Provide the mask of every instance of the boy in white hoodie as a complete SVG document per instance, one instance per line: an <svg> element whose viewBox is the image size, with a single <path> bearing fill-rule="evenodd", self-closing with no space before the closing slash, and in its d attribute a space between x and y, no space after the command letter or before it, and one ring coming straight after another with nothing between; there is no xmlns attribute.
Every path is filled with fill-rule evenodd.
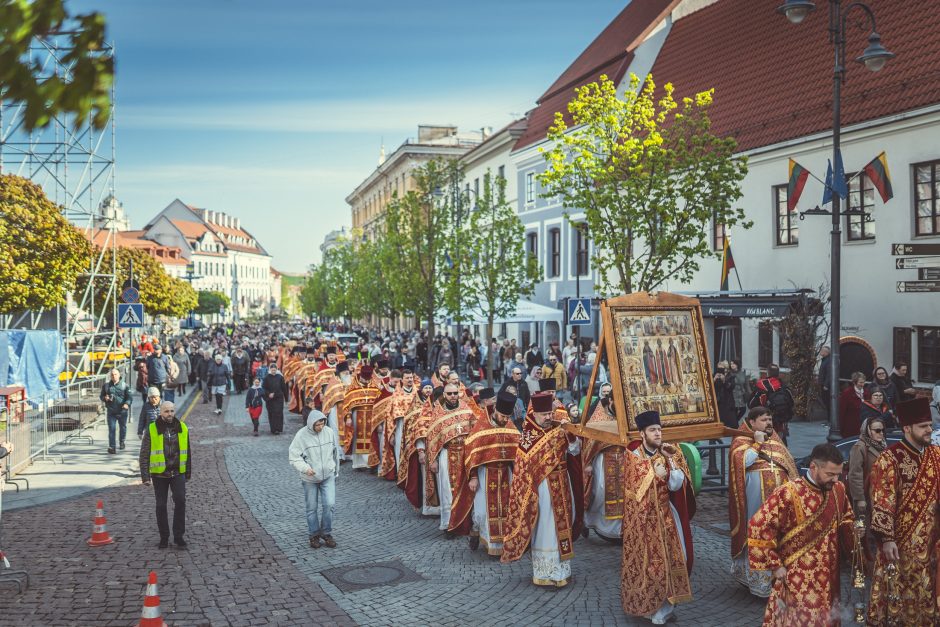
<svg viewBox="0 0 940 627"><path fill-rule="evenodd" d="M310 545L313 549L324 545L330 548L335 548L336 544L332 537L332 519L335 501L335 483L339 468L337 433L326 424L327 418L322 412L314 409L308 414L307 427L298 431L294 437L289 448L289 462L298 471L305 492L306 514ZM318 511L322 505L322 516Z"/></svg>

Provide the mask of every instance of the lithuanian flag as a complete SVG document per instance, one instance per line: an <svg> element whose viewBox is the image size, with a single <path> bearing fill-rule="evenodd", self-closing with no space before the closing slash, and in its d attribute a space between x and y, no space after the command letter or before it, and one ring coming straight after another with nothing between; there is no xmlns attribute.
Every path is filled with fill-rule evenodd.
<svg viewBox="0 0 940 627"><path fill-rule="evenodd" d="M803 191L806 181L809 176L810 172L792 159L789 159L789 173L787 203L788 212L791 212L795 210L798 201Z"/></svg>
<svg viewBox="0 0 940 627"><path fill-rule="evenodd" d="M883 201L886 202L893 197L893 190L890 178L890 174L886 158L886 154L884 151L864 167L864 171L878 191Z"/></svg>
<svg viewBox="0 0 940 627"><path fill-rule="evenodd" d="M735 263L730 248L730 241L728 237L725 237L723 251L720 290L723 291L728 291L729 287L729 276L731 269L735 268Z"/></svg>

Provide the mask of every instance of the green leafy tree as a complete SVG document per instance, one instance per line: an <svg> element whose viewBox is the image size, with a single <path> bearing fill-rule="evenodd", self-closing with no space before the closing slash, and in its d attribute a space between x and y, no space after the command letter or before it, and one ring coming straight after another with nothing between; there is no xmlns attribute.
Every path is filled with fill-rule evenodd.
<svg viewBox="0 0 940 627"><path fill-rule="evenodd" d="M0 313L5 314L20 311L54 307L65 303L67 293L73 289L79 274L87 271L91 257L91 246L81 232L69 224L61 212L61 208L48 199L40 187L26 179L12 175L0 175Z"/></svg>
<svg viewBox="0 0 940 627"><path fill-rule="evenodd" d="M394 261L394 250L389 239L381 232L374 241L365 240L353 246L351 277L355 289L349 291L349 297L352 308L357 314L374 316L380 319L384 318L394 322L397 318L399 311L395 297L395 290L392 285L398 268Z"/></svg>
<svg viewBox="0 0 940 627"><path fill-rule="evenodd" d="M197 292L197 305L193 308L196 313L203 315L219 314L220 308L228 308L231 302L230 298L222 292L207 290L201 290Z"/></svg>
<svg viewBox="0 0 940 627"><path fill-rule="evenodd" d="M326 271L323 266L312 265L300 293L300 304L304 314L322 319L330 317L326 314L330 295L325 275Z"/></svg>
<svg viewBox="0 0 940 627"><path fill-rule="evenodd" d="M505 198L506 181L487 172L483 178L483 188L461 238L461 253L458 266L461 279L458 307L481 312L487 318L487 333L483 341L488 342L494 335L494 319L515 313L520 298L531 295L541 273L536 258L526 251L524 227L516 212ZM495 360L494 351L488 351L487 384L491 386Z"/></svg>
<svg viewBox="0 0 940 627"><path fill-rule="evenodd" d="M159 262L144 250L120 247L116 249L116 286L120 286L130 275L130 265L133 260L134 279L140 286L140 302L144 305L145 313L154 316L164 315L174 317L186 316L197 304L196 294L186 281L169 276ZM78 279L75 296L77 302L88 302L89 290L94 289L94 305L96 313L112 307L116 296L111 289L111 278L98 276L92 286L87 276L83 276ZM110 273L114 249L107 249L100 257L99 272ZM95 254L95 262L99 262L99 256Z"/></svg>
<svg viewBox="0 0 940 627"><path fill-rule="evenodd" d="M55 115L72 114L77 125L90 118L92 126L100 130L107 124L110 110L110 92L114 74L113 58L105 49L105 19L97 12L72 15L66 9L64 0L0 0L0 92L5 100L20 103L24 106L23 121L26 131L47 126ZM29 51L38 41L54 36L58 45L60 63L70 69L65 77L41 67L39 60L30 59Z"/></svg>
<svg viewBox="0 0 940 627"><path fill-rule="evenodd" d="M406 312L414 311L417 319L426 321L429 335L433 337L435 330L434 318L442 302L446 283L442 275L449 238L452 234L454 207L459 201L459 193L454 193L463 177L462 167L457 160L432 160L412 171L416 188L390 201L385 217L385 233L394 255L403 270L398 273L400 281L393 290L399 297L399 310ZM400 299L407 297L407 303Z"/></svg>
<svg viewBox="0 0 940 627"><path fill-rule="evenodd" d="M177 318L181 318L185 317L198 306L198 298L197 291L186 281L182 279L174 277L169 277L170 281L169 299L165 306L165 315Z"/></svg>
<svg viewBox="0 0 940 627"><path fill-rule="evenodd" d="M633 74L628 89L619 97L616 84L605 76L576 90L576 96L568 105L572 123L571 128L559 112L547 136L555 145L542 152L548 167L539 177L547 196L558 197L570 210L582 210L596 246L592 261L600 276L598 288L608 294L655 290L671 279L686 284L699 269L700 260L720 255L712 250L710 236L712 223L750 228L742 209L731 207L741 196L740 185L747 172L746 159L734 156L736 140L713 135L708 112L713 100L713 91L701 92L678 103L673 98L673 86L667 82L658 101L652 75L642 82Z"/></svg>

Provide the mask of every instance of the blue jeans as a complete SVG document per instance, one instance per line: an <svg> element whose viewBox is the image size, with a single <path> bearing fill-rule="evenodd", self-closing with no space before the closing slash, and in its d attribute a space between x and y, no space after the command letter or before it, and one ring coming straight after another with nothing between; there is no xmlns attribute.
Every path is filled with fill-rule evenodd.
<svg viewBox="0 0 940 627"><path fill-rule="evenodd" d="M163 396L162 401L175 402L175 389L163 389Z"/></svg>
<svg viewBox="0 0 940 627"><path fill-rule="evenodd" d="M116 448L116 442L115 433L118 425L120 426L119 435L119 442L123 444L126 438L128 416L128 412L125 410L118 414L108 414L107 419L109 435L109 448L113 449Z"/></svg>
<svg viewBox="0 0 940 627"><path fill-rule="evenodd" d="M302 481L305 492L306 515L309 535L330 535L332 530L332 520L335 501L335 476L318 483ZM317 511L322 506L322 516Z"/></svg>

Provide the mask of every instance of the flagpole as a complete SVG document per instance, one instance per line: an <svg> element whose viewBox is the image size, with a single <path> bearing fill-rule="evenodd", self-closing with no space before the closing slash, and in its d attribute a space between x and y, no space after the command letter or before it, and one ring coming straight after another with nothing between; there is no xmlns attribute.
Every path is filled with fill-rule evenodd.
<svg viewBox="0 0 940 627"><path fill-rule="evenodd" d="M734 269L736 277L739 283L739 288L742 292L743 290L743 285L740 278L739 273L736 266L735 265L733 269Z"/></svg>

